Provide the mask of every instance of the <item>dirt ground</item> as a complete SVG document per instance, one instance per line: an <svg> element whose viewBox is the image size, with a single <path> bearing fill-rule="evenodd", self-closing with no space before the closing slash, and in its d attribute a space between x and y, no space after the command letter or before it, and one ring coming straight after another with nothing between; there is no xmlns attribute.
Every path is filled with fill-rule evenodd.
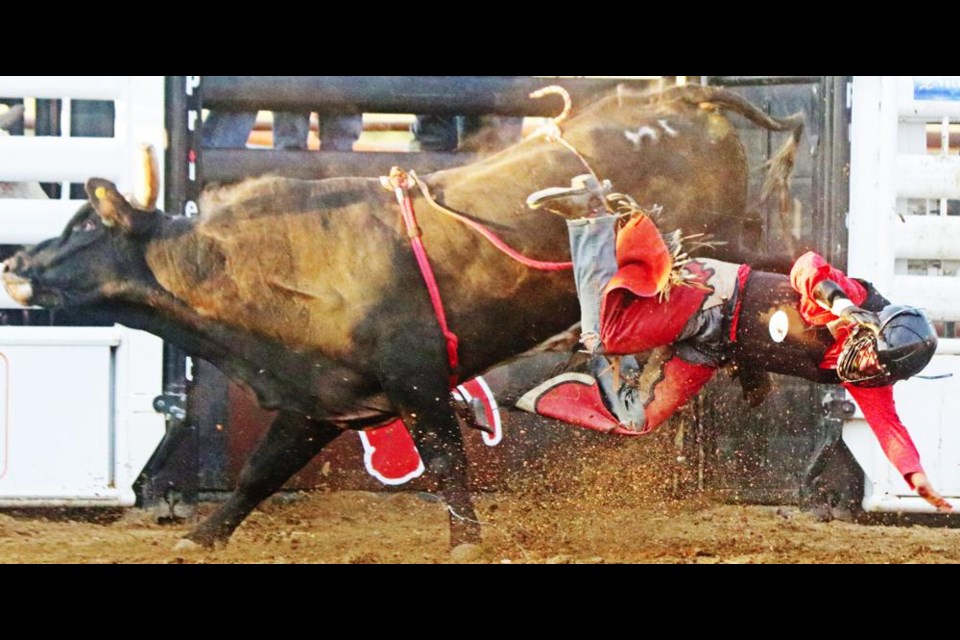
<svg viewBox="0 0 960 640"><path fill-rule="evenodd" d="M634 446L603 451L605 464L595 465L596 452L587 452L590 464L570 461L538 467L536 472L515 479L506 490L476 496L478 516L484 524L483 542L478 547L449 551L446 507L428 494L407 492L317 491L290 494L267 501L244 522L227 545L211 550L174 551L174 546L193 523L158 524L152 511L140 510L0 510L0 563L210 563L215 564L294 563L381 564L504 563L743 563L788 564L960 563L960 534L953 517L922 523L821 520L797 507L729 504L701 492L679 496L671 487L670 474L657 464L636 464L632 456L650 453ZM197 510L201 517L216 506L205 502Z"/></svg>
<svg viewBox="0 0 960 640"><path fill-rule="evenodd" d="M960 529L939 527L854 524L837 520L822 522L795 507L728 505L702 499L650 502L625 497L621 503L595 504L570 496L483 496L478 499L478 514L486 525L482 545L465 553L448 550L446 513L442 504L404 493L315 492L287 502L273 501L251 516L223 549L174 552L173 546L188 529L187 524L159 525L148 513L132 509L115 518L67 517L21 513L0 515L0 561L7 564L174 563L254 564L258 563L417 564L458 563L731 563L786 564L956 563L960 562Z"/></svg>

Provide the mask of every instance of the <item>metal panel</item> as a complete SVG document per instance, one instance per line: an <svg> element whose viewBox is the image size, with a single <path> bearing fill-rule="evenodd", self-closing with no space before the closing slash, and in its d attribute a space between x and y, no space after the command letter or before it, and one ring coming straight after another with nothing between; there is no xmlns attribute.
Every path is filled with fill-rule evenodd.
<svg viewBox="0 0 960 640"><path fill-rule="evenodd" d="M270 173L292 178L315 179L343 176L375 177L388 174L392 166L401 166L411 168L421 173L450 168L468 163L477 158L477 154L462 152L440 153L343 152L329 151L320 153L308 151L207 149L203 151L203 176L205 181L233 182L244 178Z"/></svg>
<svg viewBox="0 0 960 640"><path fill-rule="evenodd" d="M0 481L0 505L27 500L41 503L45 500L72 499L115 501L119 496L114 480L111 455L114 430L110 340L89 341L85 344L70 344L66 336L57 344L28 345L11 338L5 330L0 341L1 384L6 406L2 417L5 445L5 471ZM50 402L51 389L56 389L57 402ZM70 362L72 367L63 367L64 362Z"/></svg>
<svg viewBox="0 0 960 640"><path fill-rule="evenodd" d="M522 116L551 116L559 114L563 107L562 100L554 94L535 101L529 97L530 93L546 86L557 84L565 87L577 103L619 84L649 85L649 80L562 78L545 78L518 76L204 76L202 82L204 103L207 107L240 110L274 109L279 110L298 110L307 105L332 111L388 113L487 114Z"/></svg>
<svg viewBox="0 0 960 640"><path fill-rule="evenodd" d="M957 217L946 216L945 198L960 198L960 159L945 154L948 135L945 125L960 118L960 106L954 80L941 82L945 99L927 99L924 82L936 89L937 78L947 79L955 77L891 76L857 76L854 81L854 100L851 175L850 241L851 273L865 273L893 301L923 307L934 322L960 320L960 277L915 274L905 260L960 261L960 228ZM953 374L949 378L930 380L915 378L897 384L894 390L898 411L919 450L924 467L938 491L949 497L960 496L960 445L953 422L959 406L960 366L956 339L943 339L923 375ZM867 476L863 508L878 511L934 512L934 508L912 491L884 456L860 413L844 426L844 437ZM937 199L939 215L901 215L913 206L906 198ZM928 142L927 123L941 126L941 152L924 155ZM941 273L940 265L930 268L931 273Z"/></svg>

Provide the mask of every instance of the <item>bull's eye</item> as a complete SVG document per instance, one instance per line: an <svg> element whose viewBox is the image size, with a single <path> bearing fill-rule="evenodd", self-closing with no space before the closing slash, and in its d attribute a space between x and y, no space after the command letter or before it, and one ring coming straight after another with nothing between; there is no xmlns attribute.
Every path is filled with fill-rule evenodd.
<svg viewBox="0 0 960 640"><path fill-rule="evenodd" d="M94 230L98 227L96 223L93 219L89 218L82 222L80 226L80 230L84 232L89 232Z"/></svg>

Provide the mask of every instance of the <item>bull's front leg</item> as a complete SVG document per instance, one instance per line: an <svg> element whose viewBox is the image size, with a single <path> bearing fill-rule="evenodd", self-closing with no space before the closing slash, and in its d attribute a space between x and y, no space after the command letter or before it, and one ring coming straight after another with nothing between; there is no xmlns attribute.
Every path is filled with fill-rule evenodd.
<svg viewBox="0 0 960 640"><path fill-rule="evenodd" d="M279 490L288 480L343 431L332 424L313 420L300 414L281 411L274 420L264 438L244 465L236 488L225 503L203 522L185 537L189 540L208 547L227 541L234 531L258 504Z"/></svg>
<svg viewBox="0 0 960 640"><path fill-rule="evenodd" d="M451 548L466 543L479 543L481 530L468 488L468 465L460 426L450 401L449 374L442 358L421 359L409 350L400 349L395 357L384 357L384 372L381 377L382 384L391 401L400 413L417 447L426 469L438 478L439 487L449 511ZM424 366L424 361L434 361L434 366Z"/></svg>

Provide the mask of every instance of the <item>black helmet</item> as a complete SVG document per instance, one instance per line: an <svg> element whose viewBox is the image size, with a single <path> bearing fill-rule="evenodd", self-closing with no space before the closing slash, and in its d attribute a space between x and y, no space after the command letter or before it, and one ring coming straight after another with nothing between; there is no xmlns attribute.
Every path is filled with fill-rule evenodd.
<svg viewBox="0 0 960 640"><path fill-rule="evenodd" d="M837 372L841 380L863 387L875 387L889 385L917 374L928 364L935 352L938 341L932 325L922 311L913 307L898 305L888 305L879 312L880 325L879 330L864 324L858 324L847 339L838 360ZM877 356L880 372L869 374L862 373L859 365L863 355L870 355L867 349L872 349Z"/></svg>

